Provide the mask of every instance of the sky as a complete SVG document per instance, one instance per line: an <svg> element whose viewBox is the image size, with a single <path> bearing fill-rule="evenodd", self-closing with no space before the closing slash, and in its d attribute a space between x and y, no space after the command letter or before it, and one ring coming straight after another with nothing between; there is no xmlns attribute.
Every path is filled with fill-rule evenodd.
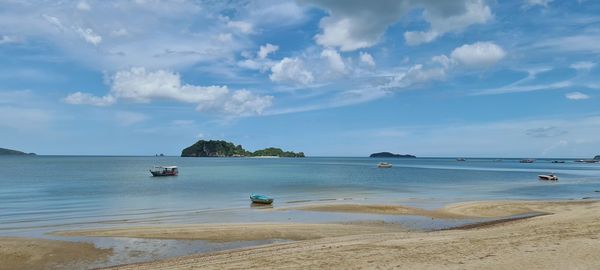
<svg viewBox="0 0 600 270"><path fill-rule="evenodd" d="M251 151L272 146L316 156L363 156L382 151L422 156L509 157L592 157L600 153L600 0L526 0L504 1L468 0L443 1L429 0L329 0L193 1L189 0L73 1L40 1L0 0L0 147L51 155L175 155L199 139L221 139L231 141Z"/></svg>

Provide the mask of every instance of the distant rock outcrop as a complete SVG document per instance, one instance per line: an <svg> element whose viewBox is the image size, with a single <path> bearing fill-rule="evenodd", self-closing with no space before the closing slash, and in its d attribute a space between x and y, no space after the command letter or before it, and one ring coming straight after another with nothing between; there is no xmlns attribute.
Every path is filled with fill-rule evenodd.
<svg viewBox="0 0 600 270"><path fill-rule="evenodd" d="M416 158L416 156L408 154L403 154L405 155L400 154L396 154L388 152L381 152L377 153L374 153L369 156L372 158Z"/></svg>
<svg viewBox="0 0 600 270"><path fill-rule="evenodd" d="M0 155L37 155L34 153L27 153L15 150L10 149L0 148Z"/></svg>
<svg viewBox="0 0 600 270"><path fill-rule="evenodd" d="M255 157L266 156L289 157L304 157L304 152L299 152L297 153L289 151L283 151L282 149L273 147L255 151L256 152L250 152L246 150L240 145L236 145L230 142L219 140L200 140L189 147L183 149L181 156L184 157Z"/></svg>

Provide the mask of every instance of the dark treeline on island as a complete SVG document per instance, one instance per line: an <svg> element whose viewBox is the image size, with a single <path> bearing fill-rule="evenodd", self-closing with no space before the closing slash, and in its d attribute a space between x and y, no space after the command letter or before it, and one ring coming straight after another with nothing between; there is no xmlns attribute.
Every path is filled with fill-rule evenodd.
<svg viewBox="0 0 600 270"><path fill-rule="evenodd" d="M230 142L219 140L199 140L198 142L182 150L181 157L255 157L266 156L289 157L304 157L304 152L299 152L297 153L289 151L284 151L281 149L272 147L251 152L246 150L240 145L236 145Z"/></svg>
<svg viewBox="0 0 600 270"><path fill-rule="evenodd" d="M372 158L416 158L416 156L408 154L403 155L401 154L395 154L388 152L380 152L378 153L374 153L369 156Z"/></svg>
<svg viewBox="0 0 600 270"><path fill-rule="evenodd" d="M0 155L35 155L35 153L27 153L15 150L10 149L0 148Z"/></svg>

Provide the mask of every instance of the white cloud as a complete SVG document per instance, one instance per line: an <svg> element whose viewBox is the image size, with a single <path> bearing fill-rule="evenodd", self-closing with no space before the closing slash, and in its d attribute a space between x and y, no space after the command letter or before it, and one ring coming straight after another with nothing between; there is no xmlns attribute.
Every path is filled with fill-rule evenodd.
<svg viewBox="0 0 600 270"><path fill-rule="evenodd" d="M574 100L583 100L591 98L587 95L583 93L579 92L571 92L564 95L567 99Z"/></svg>
<svg viewBox="0 0 600 270"><path fill-rule="evenodd" d="M253 27L251 23L243 21L229 21L227 24L227 26L240 32L245 34L249 34L253 32Z"/></svg>
<svg viewBox="0 0 600 270"><path fill-rule="evenodd" d="M506 53L501 47L491 42L477 42L472 44L466 44L453 50L451 54L452 59L456 60L467 67L475 68L482 67L488 67L496 63L505 57Z"/></svg>
<svg viewBox="0 0 600 270"><path fill-rule="evenodd" d="M424 9L423 14L426 21L431 25L429 31L419 32L412 31L405 32L405 38L408 45L417 45L430 42L434 40L438 37L446 33L451 32L460 31L473 24L483 24L489 21L493 16L490 9L483 0L463 0L459 1L422 1L422 5Z"/></svg>
<svg viewBox="0 0 600 270"><path fill-rule="evenodd" d="M512 84L507 86L495 88L490 89L480 90L471 95L492 95L514 93L527 92L547 90L551 90L562 89L573 86L573 82L569 81L562 81L546 84L519 85Z"/></svg>
<svg viewBox="0 0 600 270"><path fill-rule="evenodd" d="M85 1L79 1L76 6L78 10L85 11L89 11L91 10L91 6Z"/></svg>
<svg viewBox="0 0 600 270"><path fill-rule="evenodd" d="M230 91L227 86L201 86L182 84L179 74L164 70L148 71L143 68L130 68L132 69L119 71L110 78L111 88L109 94L103 97L97 97L89 94L77 92L65 97L65 102L72 104L84 104L100 106L110 105L119 99L135 102L148 103L154 100L171 100L179 102L197 104L196 110L207 111L238 116L261 114L264 110L272 105L273 96L256 95L247 90Z"/></svg>
<svg viewBox="0 0 600 270"><path fill-rule="evenodd" d="M368 53L364 52L360 52L360 61L365 64L372 68L376 66L376 64L372 56Z"/></svg>
<svg viewBox="0 0 600 270"><path fill-rule="evenodd" d="M271 70L272 74L270 76L270 80L277 82L291 82L299 84L306 85L310 84L314 81L314 77L312 73L304 68L303 61L298 58L290 58L286 57L272 67Z"/></svg>
<svg viewBox="0 0 600 270"><path fill-rule="evenodd" d="M102 42L102 37L94 32L92 29L88 28L78 28L77 31L80 35L85 41L96 46Z"/></svg>
<svg viewBox="0 0 600 270"><path fill-rule="evenodd" d="M483 0L465 0L447 1L425 0L387 0L379 1L375 4L370 2L357 0L348 1L307 0L305 1L313 3L329 12L329 16L323 18L319 23L322 33L315 36L317 44L327 47L337 47L342 51L350 51L373 46L379 42L387 28L401 19L405 14L414 9L423 9L423 17L430 25L430 29L426 31L411 31L404 33L408 45L415 45L430 42L443 34L462 30L471 25L485 23L493 17L490 9Z"/></svg>
<svg viewBox="0 0 600 270"><path fill-rule="evenodd" d="M332 49L326 49L321 52L321 58L325 58L326 59L331 70L336 73L345 73L346 71L346 67L344 62L340 54L336 51Z"/></svg>
<svg viewBox="0 0 600 270"><path fill-rule="evenodd" d="M525 4L524 2L525 7L542 6L547 8L548 6L553 0L525 0Z"/></svg>
<svg viewBox="0 0 600 270"><path fill-rule="evenodd" d="M391 89L400 88L405 88L424 83L437 80L443 80L446 76L446 67L439 67L425 68L422 64L418 64L409 68L407 71L396 74L393 79L382 87Z"/></svg>
<svg viewBox="0 0 600 270"><path fill-rule="evenodd" d="M103 106L108 106L114 104L116 101L115 97L109 96L98 97L87 93L77 92L70 94L62 100L66 103L74 105L82 105Z"/></svg>
<svg viewBox="0 0 600 270"><path fill-rule="evenodd" d="M217 36L217 40L224 43L231 42L233 39L233 35L230 33L222 33Z"/></svg>
<svg viewBox="0 0 600 270"><path fill-rule="evenodd" d="M280 48L276 45L273 45L269 43L268 43L263 46L260 46L259 50L257 54L258 58L260 59L264 59L271 53L277 52L276 51Z"/></svg>
<svg viewBox="0 0 600 270"><path fill-rule="evenodd" d="M588 71L594 68L596 65L595 63L587 61L582 61L574 63L573 64L569 66L575 70L582 71Z"/></svg>

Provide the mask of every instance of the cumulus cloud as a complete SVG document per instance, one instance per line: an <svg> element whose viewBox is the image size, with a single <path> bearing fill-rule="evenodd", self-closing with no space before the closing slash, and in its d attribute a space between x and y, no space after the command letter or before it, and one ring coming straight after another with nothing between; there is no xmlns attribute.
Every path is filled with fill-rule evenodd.
<svg viewBox="0 0 600 270"><path fill-rule="evenodd" d="M269 43L266 44L260 47L259 50L257 54L258 58L261 59L265 59L271 53L277 52L276 51L280 48L276 45L273 45Z"/></svg>
<svg viewBox="0 0 600 270"><path fill-rule="evenodd" d="M102 37L94 32L92 29L88 28L77 28L77 31L80 35L85 41L96 46L102 42Z"/></svg>
<svg viewBox="0 0 600 270"><path fill-rule="evenodd" d="M591 98L587 95L583 93L579 92L571 92L564 95L567 99L574 100L583 100Z"/></svg>
<svg viewBox="0 0 600 270"><path fill-rule="evenodd" d="M322 58L326 59L330 68L330 70L336 73L345 73L346 71L346 67L344 62L340 54L336 51L332 49L326 49L321 52L321 58Z"/></svg>
<svg viewBox="0 0 600 270"><path fill-rule="evenodd" d="M422 9L423 18L429 23L430 29L426 31L409 31L404 34L408 45L416 45L429 42L446 33L462 30L471 25L485 23L493 17L489 7L481 0L438 1L434 0L387 0L379 1L375 4L370 2L357 0L345 1L311 0L305 0L328 11L329 15L320 20L319 25L322 31L314 37L317 44L327 47L337 47L342 51L350 51L373 46L379 42L387 28L397 22L408 12L414 9Z"/></svg>
<svg viewBox="0 0 600 270"><path fill-rule="evenodd" d="M466 44L453 50L451 54L452 59L456 60L467 67L477 68L478 67L487 67L492 65L496 63L505 57L506 53L501 47L491 42L478 42L471 44Z"/></svg>
<svg viewBox="0 0 600 270"><path fill-rule="evenodd" d="M596 65L595 63L588 61L581 61L571 64L570 67L572 68L579 71L588 71L594 68Z"/></svg>
<svg viewBox="0 0 600 270"><path fill-rule="evenodd" d="M368 53L364 52L360 52L360 61L368 66L372 68L376 66L376 64L372 56Z"/></svg>
<svg viewBox="0 0 600 270"><path fill-rule="evenodd" d="M65 102L72 104L84 104L100 106L110 105L119 99L142 103L146 103L156 100L171 100L179 102L197 104L196 110L207 111L241 116L246 115L261 114L264 110L272 105L273 97L257 95L247 90L230 91L227 86L199 86L181 83L180 74L164 70L148 71L143 68L130 68L132 69L119 71L110 78L111 88L109 94L103 97L97 97L90 94L77 92L66 97Z"/></svg>
<svg viewBox="0 0 600 270"><path fill-rule="evenodd" d="M445 33L458 31L462 30L471 25L476 24L483 24L490 20L493 16L490 9L483 0L464 0L460 1L421 1L421 4L424 9L423 14L424 19L431 25L429 31L407 31L404 35L407 45L418 45L424 43L429 43Z"/></svg>
<svg viewBox="0 0 600 270"><path fill-rule="evenodd" d="M298 58L291 58L285 57L279 62L272 66L271 71L270 79L275 82L290 82L298 84L306 85L310 84L314 81L314 77L312 73L308 70L304 68L304 65L302 60Z"/></svg>

